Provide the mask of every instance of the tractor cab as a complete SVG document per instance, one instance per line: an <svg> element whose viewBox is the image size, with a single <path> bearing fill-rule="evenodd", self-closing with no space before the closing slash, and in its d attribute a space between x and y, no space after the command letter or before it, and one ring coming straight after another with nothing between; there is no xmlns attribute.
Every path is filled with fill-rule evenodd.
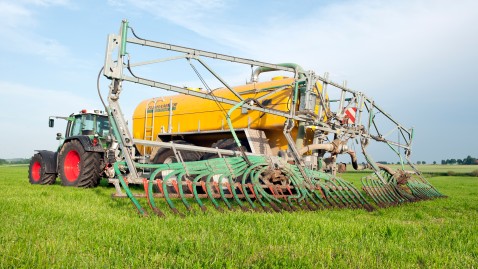
<svg viewBox="0 0 478 269"><path fill-rule="evenodd" d="M92 146L101 146L102 148L106 148L108 143L104 143L110 139L110 124L107 113L99 110L88 110L84 109L79 112L71 114L69 117L50 116L49 121L49 127L54 127L54 118L67 120L67 127L64 135L61 133L57 133L57 140L61 141L59 148L61 148L63 143L73 139L79 139L83 142L89 141Z"/></svg>
<svg viewBox="0 0 478 269"><path fill-rule="evenodd" d="M69 118L69 123L66 130L65 137L78 136L94 136L96 135L101 138L105 138L109 135L110 131L110 126L107 114L105 112L97 110L91 111L86 110L82 110L78 113L72 114Z"/></svg>

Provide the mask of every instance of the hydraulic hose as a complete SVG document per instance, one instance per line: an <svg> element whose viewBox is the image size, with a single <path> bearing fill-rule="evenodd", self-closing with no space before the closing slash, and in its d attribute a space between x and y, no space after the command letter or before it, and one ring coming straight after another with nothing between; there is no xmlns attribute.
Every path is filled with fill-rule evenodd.
<svg viewBox="0 0 478 269"><path fill-rule="evenodd" d="M354 170L358 170L357 156L356 155L354 151L353 150L349 150L347 153L349 154L351 158L351 162L354 169Z"/></svg>
<svg viewBox="0 0 478 269"><path fill-rule="evenodd" d="M277 65L285 67L293 68L298 75L299 75L299 79L302 79L304 76L304 70L300 65L293 63L282 63ZM262 72L278 71L280 71L276 69L267 67L259 67L255 69L253 74L251 78L251 82L257 82L259 74L264 73Z"/></svg>
<svg viewBox="0 0 478 269"><path fill-rule="evenodd" d="M334 151L335 147L336 146L330 143L331 144L313 144L305 146L299 150L299 154L302 155L309 151L314 150L325 150L331 152L329 151Z"/></svg>
<svg viewBox="0 0 478 269"><path fill-rule="evenodd" d="M97 78L97 89L100 100L103 105L105 109L105 111L108 111L108 109L104 101L100 91L100 80L101 74L104 68L105 67L102 67L99 72Z"/></svg>

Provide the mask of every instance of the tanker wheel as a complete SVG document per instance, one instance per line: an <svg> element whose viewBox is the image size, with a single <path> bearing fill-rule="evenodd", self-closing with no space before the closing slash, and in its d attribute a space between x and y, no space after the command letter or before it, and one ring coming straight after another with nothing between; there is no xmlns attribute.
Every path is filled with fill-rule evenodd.
<svg viewBox="0 0 478 269"><path fill-rule="evenodd" d="M157 164L168 163L173 163L177 162L177 160L173 150L168 148L164 148L159 150L153 160L153 163ZM181 150L180 152L183 159L183 161L195 161L200 160L204 153L198 152ZM176 141L172 141L177 144L190 145L195 145L182 140L178 140Z"/></svg>
<svg viewBox="0 0 478 269"><path fill-rule="evenodd" d="M212 144L211 148L225 149L226 150L239 151L241 150L237 145L234 139L230 138L225 138L227 139L221 139L216 142ZM207 153L202 156L202 160L206 160L219 157L218 154L214 153ZM240 147L245 151L247 151L247 149L243 146Z"/></svg>
<svg viewBox="0 0 478 269"><path fill-rule="evenodd" d="M174 163L178 162L173 150L168 148L164 148L159 150L153 160L153 163L157 164L170 163ZM198 152L181 150L183 151L179 151L184 162L192 161L196 161L200 160L204 153ZM160 173L155 177L161 179L167 176L172 170L165 170ZM177 144L190 145L194 145L182 140L178 140L173 142ZM186 193L190 193L190 192L187 186L183 186L183 191ZM168 187L168 192L171 193L171 192L175 193L174 187ZM155 192L159 191L156 185L153 186ZM169 179L176 179L176 177L172 177Z"/></svg>
<svg viewBox="0 0 478 269"><path fill-rule="evenodd" d="M91 187L95 187L99 184L101 171L101 157L99 153L95 152L86 152L80 142L75 139L64 144L59 154L59 176L63 186L69 186L82 187L86 188Z"/></svg>
<svg viewBox="0 0 478 269"><path fill-rule="evenodd" d="M29 169L29 182L32 184L50 185L55 183L57 174L53 173L53 174L45 172L46 164L42 156L38 153L32 157L32 158L30 162Z"/></svg>
<svg viewBox="0 0 478 269"><path fill-rule="evenodd" d="M226 149L224 150L240 151L242 147L242 149L247 152L247 148L243 147L245 146L238 147L237 144L233 138L224 138L226 139L221 139L211 145L211 148ZM215 158L219 158L219 155L215 153L207 153L203 155L202 160L206 160ZM242 176L240 176L236 178L235 177L234 182L242 183ZM245 183L249 183L251 182L249 178L247 178ZM225 193L229 194L229 190L224 190ZM240 192L240 190L236 190L236 192Z"/></svg>

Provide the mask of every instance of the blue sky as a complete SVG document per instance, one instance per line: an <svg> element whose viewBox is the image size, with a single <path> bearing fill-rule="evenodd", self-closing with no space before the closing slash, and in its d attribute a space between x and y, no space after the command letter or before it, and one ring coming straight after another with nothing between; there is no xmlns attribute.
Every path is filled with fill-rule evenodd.
<svg viewBox="0 0 478 269"><path fill-rule="evenodd" d="M430 162L448 158L463 158L469 155L478 157L478 143L476 138L478 131L478 2L429 0L419 1L287 1L194 0L190 1L114 0L104 1L28 0L6 1L0 0L2 66L0 64L0 120L2 127L0 134L0 158L30 157L35 149L56 149L55 133L63 131L64 125L59 123L51 130L46 124L49 115L67 115L85 108L102 108L96 93L96 75L103 64L107 33L117 33L121 19L127 18L137 33L145 38L271 62L295 62L319 74L329 72L332 79L340 82L346 79L350 87L366 93L403 124L415 127L416 134L412 159ZM136 104L144 99L166 94L158 90L128 84L121 101L126 118L130 119ZM250 71L219 66L220 73L234 84L242 84ZM176 85L187 85L192 83L188 78L172 74L167 74ZM109 81L102 79L102 86L105 90ZM387 157L378 152L378 159Z"/></svg>

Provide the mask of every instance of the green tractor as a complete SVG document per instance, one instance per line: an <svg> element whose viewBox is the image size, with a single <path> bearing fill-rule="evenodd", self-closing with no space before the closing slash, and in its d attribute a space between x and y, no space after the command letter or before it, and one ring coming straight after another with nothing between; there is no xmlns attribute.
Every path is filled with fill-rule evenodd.
<svg viewBox="0 0 478 269"><path fill-rule="evenodd" d="M82 110L78 113L71 114L69 117L50 117L49 122L49 127L54 127L54 118L64 119L68 121L64 136L60 133L57 134L57 140L62 141L56 152L45 150L37 150L30 161L29 172L29 180L31 184L54 184L58 175L63 186L90 187L96 187L99 183L101 178L105 172L105 168L108 162L108 149L113 140L110 134L110 126L108 115L104 112L97 110L92 111ZM115 152L110 152L114 156Z"/></svg>

